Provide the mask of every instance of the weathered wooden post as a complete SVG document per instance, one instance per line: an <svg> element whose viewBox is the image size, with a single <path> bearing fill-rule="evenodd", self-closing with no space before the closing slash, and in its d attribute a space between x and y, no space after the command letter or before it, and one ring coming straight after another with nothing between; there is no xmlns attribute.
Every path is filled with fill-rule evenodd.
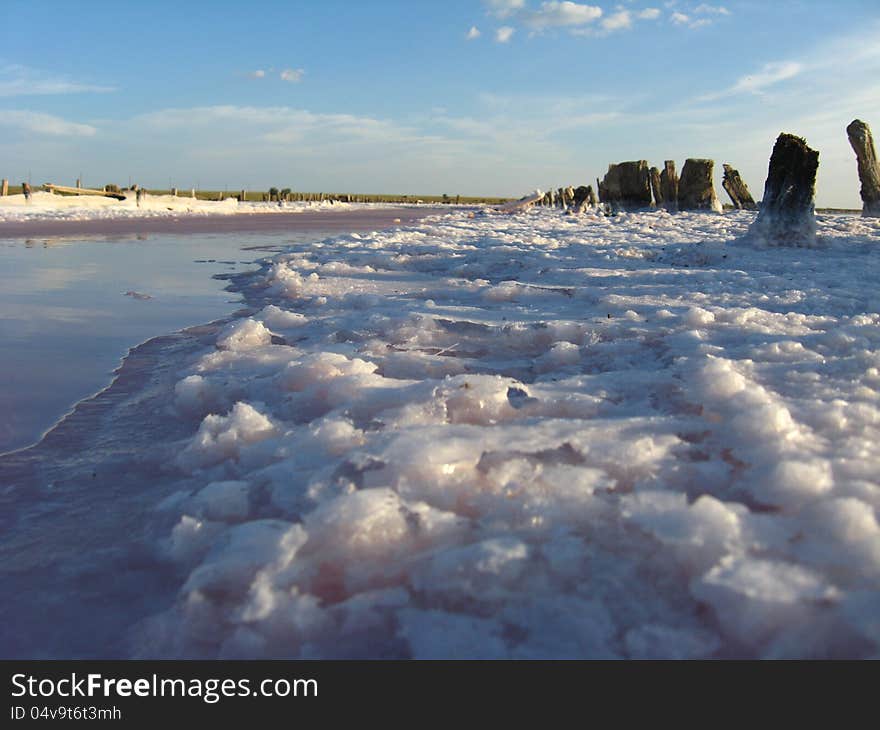
<svg viewBox="0 0 880 730"><path fill-rule="evenodd" d="M868 124L860 120L856 119L847 126L846 130L851 145L857 157L859 178L861 185L860 193L863 204L862 216L875 217L880 217L880 169L872 135Z"/></svg>
<svg viewBox="0 0 880 730"><path fill-rule="evenodd" d="M724 173L723 175L722 186L728 194L732 202L735 209L756 210L757 206L747 186L737 170L733 169L730 165L725 163L723 166Z"/></svg>
<svg viewBox="0 0 880 730"><path fill-rule="evenodd" d="M609 169L600 185L600 199L618 209L630 210L650 207L651 199L650 176L646 160L628 161L609 165Z"/></svg>
<svg viewBox="0 0 880 730"><path fill-rule="evenodd" d="M590 189L585 186L579 186L573 190L573 203L575 212L581 213L587 203L588 194Z"/></svg>
<svg viewBox="0 0 880 730"><path fill-rule="evenodd" d="M178 190L176 187L172 187L171 190L171 194L172 196L177 197L178 195Z"/></svg>
<svg viewBox="0 0 880 730"><path fill-rule="evenodd" d="M782 133L776 140L771 157L760 210L749 232L763 244L781 246L814 246L816 229L814 207L815 180L819 162L819 152L808 147L804 139L790 134Z"/></svg>
<svg viewBox="0 0 880 730"><path fill-rule="evenodd" d="M677 210L677 206L679 185L679 179L676 171L675 162L672 160L666 160L664 164L664 168L660 173L660 182L661 194L663 198L666 209L670 211Z"/></svg>
<svg viewBox="0 0 880 730"><path fill-rule="evenodd" d="M0 184L0 196L4 197L8 195L8 189L9 185L8 180L9 179L3 178Z"/></svg>
<svg viewBox="0 0 880 730"><path fill-rule="evenodd" d="M597 196L592 187L588 185L587 188L587 197L586 201L588 206L595 207L598 205L598 201Z"/></svg>
<svg viewBox="0 0 880 730"><path fill-rule="evenodd" d="M82 187L81 182L81 178L77 178L76 181L76 188L79 189Z"/></svg>
<svg viewBox="0 0 880 730"><path fill-rule="evenodd" d="M649 171L649 178L651 187L651 191L654 199L654 203L656 207L661 207L664 201L660 178L660 173L657 167L651 167Z"/></svg>
<svg viewBox="0 0 880 730"><path fill-rule="evenodd" d="M678 200L678 207L679 211L696 210L709 210L721 212L722 208L714 191L713 177L714 161L709 159L702 159L690 158L685 161L679 181Z"/></svg>

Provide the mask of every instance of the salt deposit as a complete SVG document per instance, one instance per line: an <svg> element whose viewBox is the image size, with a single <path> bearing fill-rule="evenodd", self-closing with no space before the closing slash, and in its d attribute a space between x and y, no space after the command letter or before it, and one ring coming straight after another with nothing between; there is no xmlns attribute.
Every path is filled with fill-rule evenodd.
<svg viewBox="0 0 880 730"><path fill-rule="evenodd" d="M132 630L138 655L201 657L876 657L880 648L880 476L880 220L819 214L817 248L761 248L746 237L754 213L649 213L572 216L538 209L516 215L457 212L381 233L347 235L311 245L293 245L241 285L251 314L231 323L181 371L169 404L188 435L181 441L156 444L152 459L178 453L162 478L173 483L152 516L156 555L177 576L175 605Z"/></svg>
<svg viewBox="0 0 880 730"><path fill-rule="evenodd" d="M754 214L645 213L578 217L534 210L517 216L451 214L414 227L296 247L267 266L245 293L257 313L230 325L178 385L178 414L193 424L179 464L194 495L179 505L180 522L168 538L187 570L175 608L156 619L143 639L146 653L210 656L618 657L811 656L876 656L879 639L874 609L880 595L880 377L880 299L877 294L880 224L856 217L819 216L819 249L757 248L745 235ZM207 518L213 547L180 551L181 534Z"/></svg>
<svg viewBox="0 0 880 730"><path fill-rule="evenodd" d="M133 192L127 191L124 201L102 196L86 195L65 195L42 191L36 191L27 199L21 194L0 197L0 222L44 221L103 220L134 218L248 214L261 213L291 213L321 210L342 210L369 207L374 208L379 204L356 204L331 201L269 203L265 202L239 202L234 196L217 201L200 200L186 195L175 196L146 194L139 202ZM395 208L406 204L395 204Z"/></svg>

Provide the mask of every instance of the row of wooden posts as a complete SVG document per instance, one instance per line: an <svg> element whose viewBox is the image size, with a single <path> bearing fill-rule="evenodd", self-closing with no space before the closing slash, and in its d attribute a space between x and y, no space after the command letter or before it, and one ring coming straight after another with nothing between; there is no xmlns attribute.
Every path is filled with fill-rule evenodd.
<svg viewBox="0 0 880 730"><path fill-rule="evenodd" d="M686 160L680 178L676 173L675 161L666 160L663 170L649 166L646 160L630 161L610 165L603 179L597 179L596 192L591 185L562 188L546 193L536 204L579 210L600 204L611 210L634 210L655 207L672 211L705 210L722 210L713 185L714 160L690 158ZM759 215L754 224L765 237L781 242L796 238L814 228L814 199L818 152L810 149L802 138L783 133L777 139L771 158ZM864 216L880 217L880 169L870 127L857 118L847 126L846 132L857 159ZM755 210L759 207L738 171L725 163L722 184L735 209Z"/></svg>
<svg viewBox="0 0 880 730"><path fill-rule="evenodd" d="M623 162L609 165L609 169L602 180L596 179L598 196L591 185L562 188L547 192L541 200L540 205L565 208L572 207L577 211L600 203L612 209L639 209L653 206L671 210L721 210L713 185L714 160L689 158L685 162L681 176L677 174L674 160L666 160L662 172L655 167L649 167L645 160ZM725 163L723 185L736 209L756 210L757 206L739 172Z"/></svg>

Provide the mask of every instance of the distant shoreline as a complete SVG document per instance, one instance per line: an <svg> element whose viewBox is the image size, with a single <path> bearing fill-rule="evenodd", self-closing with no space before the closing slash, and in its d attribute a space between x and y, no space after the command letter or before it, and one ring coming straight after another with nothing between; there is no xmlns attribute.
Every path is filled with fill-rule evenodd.
<svg viewBox="0 0 880 730"><path fill-rule="evenodd" d="M61 220L40 219L0 222L0 239L44 237L49 236L67 237L81 235L112 235L149 233L170 234L248 232L276 232L288 229L305 230L336 230L343 227L353 231L375 230L388 227L398 222L402 224L412 223L430 215L448 211L448 207L383 207L374 209L360 208L347 210L258 213L243 215L215 215L145 216L105 219Z"/></svg>

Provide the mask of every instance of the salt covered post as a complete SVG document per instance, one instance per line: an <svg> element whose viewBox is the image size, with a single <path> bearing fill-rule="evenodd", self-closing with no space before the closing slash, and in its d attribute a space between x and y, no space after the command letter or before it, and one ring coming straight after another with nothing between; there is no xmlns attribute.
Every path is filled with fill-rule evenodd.
<svg viewBox="0 0 880 730"><path fill-rule="evenodd" d="M4 197L8 195L8 188L9 186L8 179L2 179L2 184L0 184L0 196Z"/></svg>
<svg viewBox="0 0 880 730"><path fill-rule="evenodd" d="M172 187L170 193L171 191L171 196L177 197L178 193L178 189L176 187Z"/></svg>
<svg viewBox="0 0 880 730"><path fill-rule="evenodd" d="M860 193L863 204L863 216L874 217L880 217L880 169L872 135L868 124L860 120L856 119L849 124L846 129L850 143L857 157L859 178L861 185Z"/></svg>
<svg viewBox="0 0 880 730"><path fill-rule="evenodd" d="M814 206L815 181L819 162L819 152L808 147L804 139L787 133L782 133L776 140L770 160L761 208L756 219L750 229L750 234L764 244L778 246L812 246L815 242L816 228Z"/></svg>
<svg viewBox="0 0 880 730"><path fill-rule="evenodd" d="M723 166L724 173L723 175L722 186L728 194L735 209L756 210L757 206L747 186L736 169L725 163Z"/></svg>
<svg viewBox="0 0 880 730"><path fill-rule="evenodd" d="M660 178L660 173L657 167L651 167L649 171L649 175L651 190L654 200L655 206L659 207L663 205L664 200L663 195Z"/></svg>
<svg viewBox="0 0 880 730"><path fill-rule="evenodd" d="M715 192L713 181L714 160L708 159L688 158L685 162L678 184L678 207L679 211L698 210L710 210L718 212L723 210Z"/></svg>
<svg viewBox="0 0 880 730"><path fill-rule="evenodd" d="M666 160L664 164L664 168L660 173L660 184L661 194L667 210L675 210L677 207L679 184L679 179L676 171L675 162L672 160Z"/></svg>

